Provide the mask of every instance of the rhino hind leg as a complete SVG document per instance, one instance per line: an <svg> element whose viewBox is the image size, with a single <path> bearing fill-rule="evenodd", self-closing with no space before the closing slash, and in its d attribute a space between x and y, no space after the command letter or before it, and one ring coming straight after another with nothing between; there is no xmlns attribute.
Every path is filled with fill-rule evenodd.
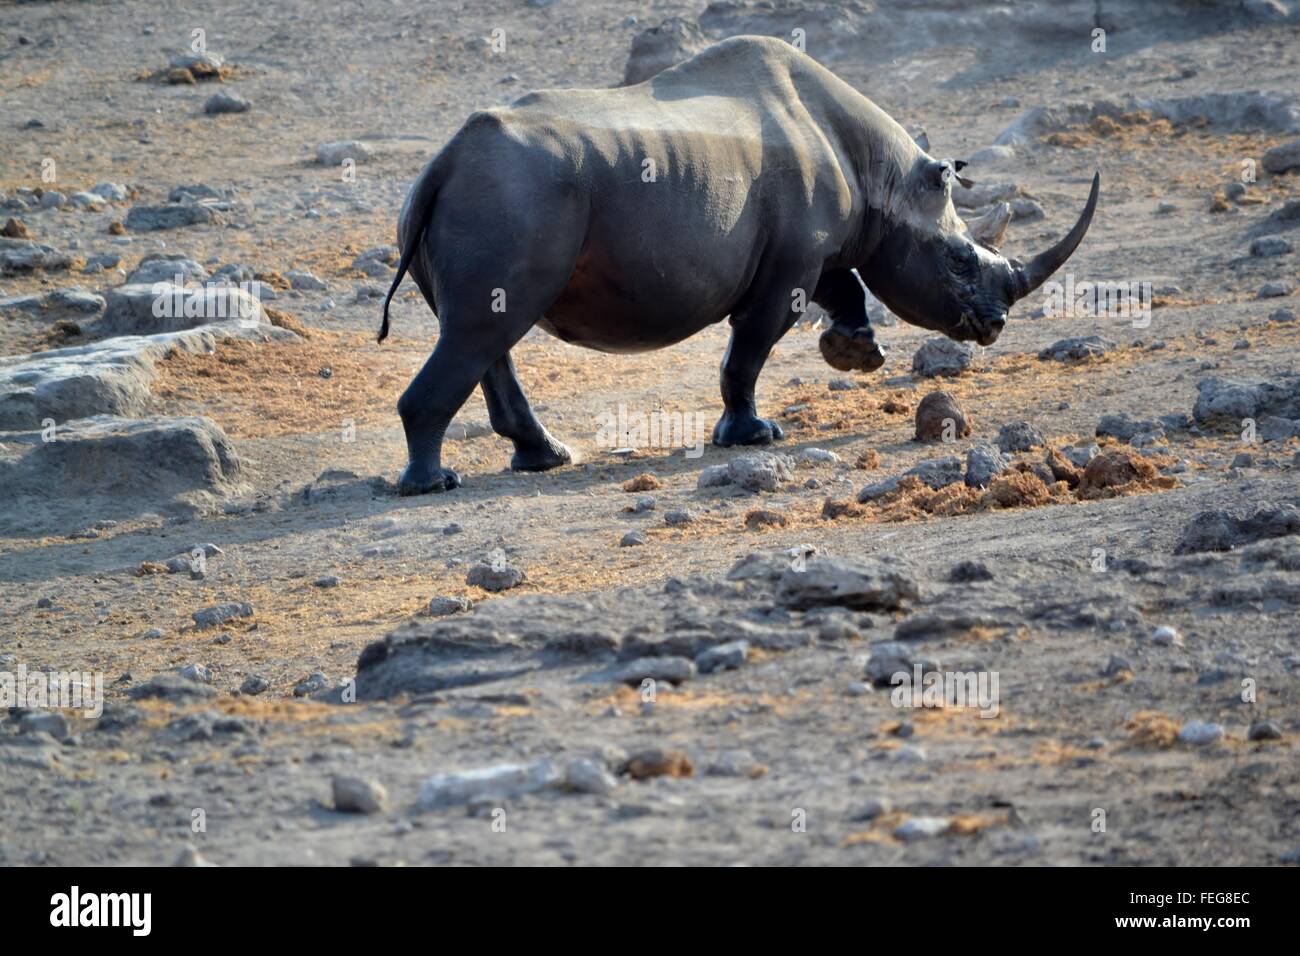
<svg viewBox="0 0 1300 956"><path fill-rule="evenodd" d="M553 437L537 419L518 379L511 359L508 353L490 367L481 384L493 430L513 442L515 449L510 468L517 471L542 471L571 463L574 457L570 449Z"/></svg>
<svg viewBox="0 0 1300 956"><path fill-rule="evenodd" d="M885 359L884 349L876 342L866 309L865 294L857 278L847 269L835 269L822 274L812 299L828 311L833 323L819 338L819 348L827 364L840 371L873 371L883 366Z"/></svg>

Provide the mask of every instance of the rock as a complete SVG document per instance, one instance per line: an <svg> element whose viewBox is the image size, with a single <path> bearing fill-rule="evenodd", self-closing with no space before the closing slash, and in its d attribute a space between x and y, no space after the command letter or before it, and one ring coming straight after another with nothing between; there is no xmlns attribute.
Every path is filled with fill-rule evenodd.
<svg viewBox="0 0 1300 956"><path fill-rule="evenodd" d="M94 194L108 201L117 202L124 202L128 197L126 187L118 183L104 182L95 185L90 191Z"/></svg>
<svg viewBox="0 0 1300 956"><path fill-rule="evenodd" d="M868 485L861 489L857 496L857 503L864 504L874 502L896 491L902 476L896 475Z"/></svg>
<svg viewBox="0 0 1300 956"><path fill-rule="evenodd" d="M1158 646L1183 646L1183 638L1175 628L1165 625L1157 628L1152 635L1152 643Z"/></svg>
<svg viewBox="0 0 1300 956"><path fill-rule="evenodd" d="M943 337L934 337L926 340L913 356L912 372L921 377L956 376L970 367L974 354L973 349L968 344Z"/></svg>
<svg viewBox="0 0 1300 956"><path fill-rule="evenodd" d="M292 288L297 290L314 291L327 291L328 287L326 283L307 270L290 270L285 273L285 278L289 281Z"/></svg>
<svg viewBox="0 0 1300 956"><path fill-rule="evenodd" d="M1279 0L1243 0L1242 9L1251 19L1261 22L1273 23L1286 19L1289 15L1289 11L1286 5ZM1291 144L1296 146L1300 144Z"/></svg>
<svg viewBox="0 0 1300 956"><path fill-rule="evenodd" d="M1139 420L1133 419L1126 413L1102 415L1095 430L1095 434L1099 437L1111 436L1126 442L1141 434L1158 432L1163 435L1164 427L1161 421L1151 419Z"/></svg>
<svg viewBox="0 0 1300 956"><path fill-rule="evenodd" d="M31 272L38 270L51 271L67 270L72 264L72 256L47 245L21 238L0 237L0 275L7 275Z"/></svg>
<svg viewBox="0 0 1300 956"><path fill-rule="evenodd" d="M1275 722L1264 720L1252 722L1246 738L1250 741L1277 740L1282 739L1284 735L1282 730Z"/></svg>
<svg viewBox="0 0 1300 956"><path fill-rule="evenodd" d="M967 583L993 580L994 576L988 567L980 561L961 561L951 568L948 575L948 581L954 583Z"/></svg>
<svg viewBox="0 0 1300 956"><path fill-rule="evenodd" d="M1185 743L1198 746L1214 743L1222 739L1226 731L1222 724L1193 720L1184 724L1179 731L1178 739Z"/></svg>
<svg viewBox="0 0 1300 956"><path fill-rule="evenodd" d="M439 617L465 613L473 609L473 603L469 598L456 596L443 596L430 599L427 610L429 616Z"/></svg>
<svg viewBox="0 0 1300 956"><path fill-rule="evenodd" d="M1293 505L1286 504L1278 506L1261 507L1240 518L1224 510L1203 511L1196 516L1186 525L1175 553L1182 554L1216 551L1229 551L1252 542L1300 533L1300 510Z"/></svg>
<svg viewBox="0 0 1300 956"><path fill-rule="evenodd" d="M384 812L388 805L388 795L386 789L376 781L355 776L339 775L332 779L332 790L334 806L337 811L349 813L372 814Z"/></svg>
<svg viewBox="0 0 1300 956"><path fill-rule="evenodd" d="M942 835L948 831L952 823L948 818L932 817L912 817L894 829L893 836L904 842L909 843Z"/></svg>
<svg viewBox="0 0 1300 956"><path fill-rule="evenodd" d="M448 440L467 440L493 434L490 424L476 421L457 421L447 427L444 437Z"/></svg>
<svg viewBox="0 0 1300 956"><path fill-rule="evenodd" d="M31 239L31 232L22 220L10 217L7 221L2 229L0 229L0 236L11 238L26 239Z"/></svg>
<svg viewBox="0 0 1300 956"><path fill-rule="evenodd" d="M254 611L252 605L246 602L228 602L222 604L214 605L192 613L196 627L201 630L219 626L235 619L253 616Z"/></svg>
<svg viewBox="0 0 1300 956"><path fill-rule="evenodd" d="M684 509L672 509L664 513L664 521L666 526L671 527L683 527L693 523L695 520L695 516L691 511Z"/></svg>
<svg viewBox="0 0 1300 956"><path fill-rule="evenodd" d="M106 304L104 298L79 287L71 287L38 294L0 298L0 318L9 318L18 314L49 321L92 319L103 312Z"/></svg>
<svg viewBox="0 0 1300 956"><path fill-rule="evenodd" d="M719 753L707 768L706 773L711 776L756 779L767 773L769 768L755 759L748 750L727 750Z"/></svg>
<svg viewBox="0 0 1300 956"><path fill-rule="evenodd" d="M182 848L173 864L174 867L192 868L202 868L214 867L218 865L211 862L201 855L195 847L187 845Z"/></svg>
<svg viewBox="0 0 1300 956"><path fill-rule="evenodd" d="M152 284L128 284L109 290L106 299L107 304L102 318L86 330L100 336L145 335L180 331L210 324L229 323L244 329L263 328L278 339L293 336L285 330L270 332L271 323L258 299L240 287L227 285L181 286L160 282ZM158 266L164 270L174 264Z"/></svg>
<svg viewBox="0 0 1300 956"><path fill-rule="evenodd" d="M633 547L646 544L648 540L647 536L642 531L628 531L620 540L619 547Z"/></svg>
<svg viewBox="0 0 1300 956"><path fill-rule="evenodd" d="M814 557L806 562L804 571L787 568L778 581L776 597L778 603L788 608L802 610L823 606L842 606L857 610L895 610L906 600L918 598L919 591L916 581L910 574L878 559L872 558L855 561Z"/></svg>
<svg viewBox="0 0 1300 956"><path fill-rule="evenodd" d="M868 801L850 813L849 818L850 822L869 822L892 812L894 808L893 803L888 797L877 797Z"/></svg>
<svg viewBox="0 0 1300 956"><path fill-rule="evenodd" d="M956 455L921 462L905 472L903 476L915 476L927 486L934 490L962 482L963 478L963 467L961 458Z"/></svg>
<svg viewBox="0 0 1300 956"><path fill-rule="evenodd" d="M967 418L953 396L943 391L936 391L925 396L917 406L915 419L916 423L915 440L919 441L952 440L968 436L971 431Z"/></svg>
<svg viewBox="0 0 1300 956"><path fill-rule="evenodd" d="M992 445L982 444L971 447L967 452L964 481L967 486L974 488L986 488L996 476L1004 470L1011 461Z"/></svg>
<svg viewBox="0 0 1300 956"><path fill-rule="evenodd" d="M152 677L147 681L128 690L127 695L135 700L152 699L160 699L183 703L214 698L217 694L216 690L208 685L189 680L177 674L162 674Z"/></svg>
<svg viewBox="0 0 1300 956"><path fill-rule="evenodd" d="M610 676L611 680L637 687L647 680L680 684L694 678L696 674L696 664L690 660L682 657L665 656L661 657L645 657L626 662L616 667Z"/></svg>
<svg viewBox="0 0 1300 956"><path fill-rule="evenodd" d="M1020 186L1009 182L981 182L969 189L954 183L952 191L952 201L957 208L972 209L980 209L994 203L1012 203L1020 194Z"/></svg>
<svg viewBox="0 0 1300 956"><path fill-rule="evenodd" d="M104 496L96 505L101 515L132 509L147 501L151 507L198 493L229 494L240 489L241 464L223 432L209 419L193 418L159 419L129 419L99 416L70 421L57 427L55 441L41 441L41 431L0 434L0 487L4 487L12 508L19 496L44 501L53 497L69 506L92 494ZM34 515L16 512L8 520L0 512L0 526L12 520L33 522ZM7 407L0 402L0 420Z"/></svg>
<svg viewBox="0 0 1300 956"><path fill-rule="evenodd" d="M373 149L361 142L353 140L327 143L318 146L316 152L316 162L322 165L335 166L342 164L346 160L351 159L358 165L369 160L373 157Z"/></svg>
<svg viewBox="0 0 1300 956"><path fill-rule="evenodd" d="M243 681L240 687L240 691L241 695L254 696L260 695L270 689L270 684L265 678L255 675L251 675Z"/></svg>
<svg viewBox="0 0 1300 956"><path fill-rule="evenodd" d="M319 672L312 672L308 677L293 688L293 697L307 697L320 693L328 688L328 680L324 674Z"/></svg>
<svg viewBox="0 0 1300 956"><path fill-rule="evenodd" d="M840 460L840 456L833 452L819 448L806 448L800 454L800 461L807 464L820 464L825 463L829 464L838 463Z"/></svg>
<svg viewBox="0 0 1300 956"><path fill-rule="evenodd" d="M1267 236L1257 238L1252 241L1249 248L1250 255L1257 257L1269 257L1287 254L1293 251L1293 247L1290 241L1280 236Z"/></svg>
<svg viewBox="0 0 1300 956"><path fill-rule="evenodd" d="M168 70L186 70L195 78L206 78L219 77L223 66L223 58L217 54L206 52L186 52L175 57L169 62Z"/></svg>
<svg viewBox="0 0 1300 956"><path fill-rule="evenodd" d="M391 276L392 270L401 256L396 246L380 246L365 250L357 255L352 262L352 268L372 276L386 279ZM377 295L382 298L384 293L381 289Z"/></svg>
<svg viewBox="0 0 1300 956"><path fill-rule="evenodd" d="M1132 666L1128 660L1118 655L1111 654L1107 664L1102 670L1102 675L1108 677L1116 677L1125 673L1132 674L1133 670Z"/></svg>
<svg viewBox="0 0 1300 956"><path fill-rule="evenodd" d="M47 190L40 198L39 203L41 209L61 209L67 205L67 197L61 191L55 190Z"/></svg>
<svg viewBox="0 0 1300 956"><path fill-rule="evenodd" d="M323 575L313 581L313 586L323 590L337 587L340 583L340 579L335 575Z"/></svg>
<svg viewBox="0 0 1300 956"><path fill-rule="evenodd" d="M657 26L641 32L633 38L629 58L626 65L622 86L628 86L642 82L687 59L709 46L710 41L695 22L678 17L670 17Z"/></svg>
<svg viewBox="0 0 1300 956"><path fill-rule="evenodd" d="M493 800L507 800L542 790L559 786L566 780L564 775L550 760L540 760L527 764L504 764L468 771L440 774L429 777L421 786L417 803L417 810L428 811L467 803Z"/></svg>
<svg viewBox="0 0 1300 956"><path fill-rule="evenodd" d="M728 465L716 465L703 468L697 481L697 489L725 486L731 484L730 470Z"/></svg>
<svg viewBox="0 0 1300 956"><path fill-rule="evenodd" d="M939 671L938 662L922 656L909 645L899 642L885 642L873 645L865 667L865 675L871 684L880 687L891 686L893 674L905 671L910 677L918 665L923 673Z"/></svg>
<svg viewBox="0 0 1300 956"><path fill-rule="evenodd" d="M625 770L628 775L637 780L642 780L660 776L677 777L689 777L693 775L694 769L693 763L687 755L679 750L655 747L638 751L628 759Z"/></svg>
<svg viewBox="0 0 1300 956"><path fill-rule="evenodd" d="M471 568L466 578L466 583L471 586L477 586L494 593L514 588L525 582L526 576L525 571L506 564L479 564Z"/></svg>
<svg viewBox="0 0 1300 956"><path fill-rule="evenodd" d="M1035 200L1025 197L1018 197L1011 200L1010 206L1013 221L1020 222L1030 222L1044 219L1046 214L1042 206Z"/></svg>
<svg viewBox="0 0 1300 956"><path fill-rule="evenodd" d="M743 665L748 658L750 647L748 641L740 640L714 646L703 651L695 657L695 665L702 674L712 673L719 670L737 669Z"/></svg>
<svg viewBox="0 0 1300 956"><path fill-rule="evenodd" d="M782 483L794 480L794 463L787 455L768 453L753 454L737 456L728 463L728 475L732 483L750 491L778 491Z"/></svg>
<svg viewBox="0 0 1300 956"><path fill-rule="evenodd" d="M209 98L204 104L203 109L204 113L212 115L217 114L242 113L251 110L251 103L246 99L230 92L221 92Z"/></svg>
<svg viewBox="0 0 1300 956"><path fill-rule="evenodd" d="M212 684L212 674L209 668L201 664L189 664L179 669L178 673L185 679L205 684Z"/></svg>
<svg viewBox="0 0 1300 956"><path fill-rule="evenodd" d="M72 194L69 198L69 204L74 207L81 210L98 211L104 206L104 200L93 193L83 191L79 191Z"/></svg>
<svg viewBox="0 0 1300 956"><path fill-rule="evenodd" d="M1045 442L1042 433L1031 424L1024 421L1019 421L1006 424L1001 427L995 442L1002 451L1007 453L1028 451L1035 447L1043 446Z"/></svg>
<svg viewBox="0 0 1300 956"><path fill-rule="evenodd" d="M18 723L20 733L46 733L58 740L62 740L69 736L69 730L66 718L60 712L53 710L47 711L31 711L24 714L19 718Z"/></svg>
<svg viewBox="0 0 1300 956"><path fill-rule="evenodd" d="M1284 373L1272 380L1255 383L1245 383L1210 377L1198 383L1198 397L1193 410L1193 417L1198 425L1223 425L1235 431L1242 427L1243 420L1249 418L1260 420L1270 416L1291 420L1300 419L1300 374Z"/></svg>
<svg viewBox="0 0 1300 956"><path fill-rule="evenodd" d="M1267 282L1261 286L1258 293L1257 298L1261 299L1281 297L1291 295L1294 290L1294 286L1289 281L1281 280Z"/></svg>
<svg viewBox="0 0 1300 956"><path fill-rule="evenodd" d="M1285 173L1300 168L1300 139L1291 142L1278 145L1267 150L1262 157L1262 166L1269 172L1276 175Z"/></svg>
<svg viewBox="0 0 1300 956"><path fill-rule="evenodd" d="M195 225L215 223L219 220L216 211L208 205L187 203L183 204L149 205L139 205L132 207L124 221L125 228L136 232L156 231L182 228Z"/></svg>
<svg viewBox="0 0 1300 956"><path fill-rule="evenodd" d="M618 783L616 779L601 763L589 758L578 758L571 761L566 765L564 775L564 785L569 789L577 792L601 795L608 795L617 789Z"/></svg>
<svg viewBox="0 0 1300 956"><path fill-rule="evenodd" d="M201 282L207 278L206 269L196 261L183 255L153 254L145 258L127 277L127 285L145 285L152 286L157 283L163 283L179 286L192 282ZM153 290L160 293L165 290Z"/></svg>
<svg viewBox="0 0 1300 956"><path fill-rule="evenodd" d="M845 379L832 379L827 386L829 391L849 391L857 389L857 384L851 380Z"/></svg>
<svg viewBox="0 0 1300 956"><path fill-rule="evenodd" d="M1079 361L1099 356L1114 350L1115 343L1095 335L1081 337L1072 337L1059 340L1038 354L1038 359L1066 362Z"/></svg>

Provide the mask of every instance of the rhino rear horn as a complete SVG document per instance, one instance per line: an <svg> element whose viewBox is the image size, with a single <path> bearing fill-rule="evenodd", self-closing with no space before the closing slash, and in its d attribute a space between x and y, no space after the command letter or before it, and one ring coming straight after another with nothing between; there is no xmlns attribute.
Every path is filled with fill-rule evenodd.
<svg viewBox="0 0 1300 956"><path fill-rule="evenodd" d="M1001 245L1011 218L1011 208L1009 203L1001 202L995 204L983 215L967 222L968 231L972 238L986 247L996 251Z"/></svg>
<svg viewBox="0 0 1300 956"><path fill-rule="evenodd" d="M1042 285L1073 253L1088 230L1095 211L1099 193L1100 176L1098 171L1094 177L1088 201L1080 217L1068 234L1052 247L1036 256L1017 271L1017 298L1022 298Z"/></svg>

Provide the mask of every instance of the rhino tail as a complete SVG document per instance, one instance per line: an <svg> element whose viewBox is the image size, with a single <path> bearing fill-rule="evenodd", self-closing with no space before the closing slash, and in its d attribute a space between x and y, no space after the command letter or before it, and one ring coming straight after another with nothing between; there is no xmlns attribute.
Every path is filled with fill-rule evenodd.
<svg viewBox="0 0 1300 956"><path fill-rule="evenodd" d="M411 261L423 241L425 232L432 214L435 198L442 180L440 161L444 154L440 153L426 165L409 192L403 213L409 225L406 241L402 250L395 275L384 301L382 319L377 341L382 343L388 335L390 327L389 309L391 301L407 272Z"/></svg>

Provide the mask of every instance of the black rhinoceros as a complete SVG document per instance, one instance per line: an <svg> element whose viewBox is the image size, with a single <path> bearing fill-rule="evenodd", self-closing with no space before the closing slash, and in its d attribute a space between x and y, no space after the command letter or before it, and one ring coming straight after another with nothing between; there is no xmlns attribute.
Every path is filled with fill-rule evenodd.
<svg viewBox="0 0 1300 956"><path fill-rule="evenodd" d="M1058 243L1022 265L975 241L951 205L951 184L962 164L932 159L891 117L812 58L773 38L735 36L638 85L612 89L536 91L503 108L476 112L421 172L406 198L397 226L401 257L384 309L380 340L387 335L389 302L408 268L441 324L438 346L397 403L410 452L399 490L411 495L458 486L460 478L440 462L444 430L474 388L481 383L494 430L514 443L513 468L539 471L571 461L571 453L538 422L516 377L509 350L535 325L568 342L610 352L646 351L672 345L729 316L732 330L720 377L724 411L712 434L717 445L762 444L784 437L778 425L757 415L754 384L773 346L799 317L801 301L812 299L834 320L819 341L824 358L837 369L872 370L884 362L867 319L861 280L892 310L909 323L987 345L997 339L1011 305L1044 282L1074 251L1091 223L1099 191L1097 177L1079 222Z"/></svg>

